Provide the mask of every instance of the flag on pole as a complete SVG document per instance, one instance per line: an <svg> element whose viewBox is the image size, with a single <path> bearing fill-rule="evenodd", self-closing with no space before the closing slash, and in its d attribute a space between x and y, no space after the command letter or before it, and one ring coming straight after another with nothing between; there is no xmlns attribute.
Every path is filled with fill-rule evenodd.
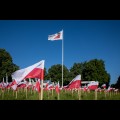
<svg viewBox="0 0 120 120"><path fill-rule="evenodd" d="M42 91L41 90L40 85L40 79L38 79L38 81L36 83L35 87L38 92Z"/></svg>
<svg viewBox="0 0 120 120"><path fill-rule="evenodd" d="M107 90L108 92L112 90L113 88L109 86Z"/></svg>
<svg viewBox="0 0 120 120"><path fill-rule="evenodd" d="M37 78L43 80L44 76L44 60L41 61L33 65L23 69L15 71L16 72L12 73L12 79L14 79L15 80L17 84L23 80L23 79L30 78Z"/></svg>
<svg viewBox="0 0 120 120"><path fill-rule="evenodd" d="M106 84L104 84L100 87L103 87L105 89L106 88Z"/></svg>
<svg viewBox="0 0 120 120"><path fill-rule="evenodd" d="M48 90L48 84L49 86L48 81L45 86L44 90Z"/></svg>
<svg viewBox="0 0 120 120"><path fill-rule="evenodd" d="M67 88L73 89L74 88L80 88L81 84L81 75L77 75L68 85Z"/></svg>
<svg viewBox="0 0 120 120"><path fill-rule="evenodd" d="M50 35L48 35L48 40L54 41L55 40L63 40L63 30L60 31L60 32Z"/></svg>
<svg viewBox="0 0 120 120"><path fill-rule="evenodd" d="M59 80L58 83L55 87L55 89L58 95L60 92Z"/></svg>
<svg viewBox="0 0 120 120"><path fill-rule="evenodd" d="M58 40L62 40L62 87L63 89L63 62L64 58L63 60L63 54L64 50L63 49L64 49L63 44L63 30L60 31L60 32L50 35L48 35L48 40L53 41Z"/></svg>
<svg viewBox="0 0 120 120"><path fill-rule="evenodd" d="M88 87L90 90L94 90L98 88L99 82L97 81L92 81L88 84Z"/></svg>
<svg viewBox="0 0 120 120"><path fill-rule="evenodd" d="M53 84L49 84L47 87L47 90L51 90L55 88L54 87Z"/></svg>
<svg viewBox="0 0 120 120"><path fill-rule="evenodd" d="M14 90L18 89L17 88L17 84L15 80L13 80L13 82L11 84L11 88Z"/></svg>

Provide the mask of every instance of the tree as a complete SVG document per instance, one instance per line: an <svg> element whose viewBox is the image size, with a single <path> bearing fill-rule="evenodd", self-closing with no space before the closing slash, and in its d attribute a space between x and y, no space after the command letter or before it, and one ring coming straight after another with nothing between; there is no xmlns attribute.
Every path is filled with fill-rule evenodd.
<svg viewBox="0 0 120 120"><path fill-rule="evenodd" d="M115 88L115 84L111 84L111 87L114 88Z"/></svg>
<svg viewBox="0 0 120 120"><path fill-rule="evenodd" d="M116 88L120 89L120 76L119 76L117 81L115 85Z"/></svg>
<svg viewBox="0 0 120 120"><path fill-rule="evenodd" d="M94 59L92 60L91 60L85 64L84 68L82 72L83 78L85 81L98 81L100 86L103 84L106 84L108 87L110 80L110 73L109 75L105 69L105 65L103 60Z"/></svg>
<svg viewBox="0 0 120 120"><path fill-rule="evenodd" d="M81 63L74 63L70 70L69 75L69 77L70 81L78 75L80 74L81 75L82 74L83 64Z"/></svg>
<svg viewBox="0 0 120 120"><path fill-rule="evenodd" d="M48 75L51 79L52 82L58 82L58 80L61 85L62 83L62 65L61 64L57 64L57 65L50 66L52 67L48 69ZM68 81L68 76L69 72L66 66L63 66L63 85L67 83L66 82Z"/></svg>
<svg viewBox="0 0 120 120"><path fill-rule="evenodd" d="M44 80L49 80L51 78L49 76L46 68L44 68Z"/></svg>
<svg viewBox="0 0 120 120"><path fill-rule="evenodd" d="M11 74L20 68L15 64L13 62L11 55L4 49L0 49L0 83L2 80L4 76L5 78L7 72L8 77L8 80L11 81Z"/></svg>

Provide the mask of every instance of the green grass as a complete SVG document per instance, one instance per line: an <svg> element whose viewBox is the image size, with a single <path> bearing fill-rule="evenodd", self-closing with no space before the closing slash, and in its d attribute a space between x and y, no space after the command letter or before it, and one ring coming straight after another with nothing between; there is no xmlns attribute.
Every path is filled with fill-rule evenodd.
<svg viewBox="0 0 120 120"><path fill-rule="evenodd" d="M8 90L4 90L4 93L1 89L0 91L0 100L39 100L39 95L37 91L32 91L31 93L31 90L28 90L27 93L27 99L26 96L26 91L22 90L19 90L17 93L17 99L16 96L16 92L12 90L9 90L9 93ZM67 91L61 90L59 96L60 100L79 100L78 91L73 91L73 94L72 91ZM120 100L120 93L116 94L112 92L113 93L107 93L106 96L106 98L104 92L98 92L97 95L97 100ZM58 98L58 96L55 90L53 90L53 94L52 95L52 91L44 91L43 94L43 100L57 100ZM89 92L91 93L81 91L81 100L95 100L95 92L93 91Z"/></svg>

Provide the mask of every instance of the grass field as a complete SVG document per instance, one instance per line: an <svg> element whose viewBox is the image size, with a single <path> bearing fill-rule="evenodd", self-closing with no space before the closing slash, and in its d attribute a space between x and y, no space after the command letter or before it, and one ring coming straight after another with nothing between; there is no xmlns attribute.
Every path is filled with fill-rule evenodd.
<svg viewBox="0 0 120 120"><path fill-rule="evenodd" d="M105 95L105 93L103 92L99 93L101 92L97 92L97 95L95 95L95 91L90 91L90 93L88 92L82 92L84 91L79 92L80 94L79 93L78 95L78 91L69 91L61 90L59 96L59 100L120 100L120 93L110 92ZM10 89L11 90L3 90L5 91L0 90L0 100L39 100L39 95L37 91L27 90L27 91L22 89L17 91L17 92ZM58 100L58 95L54 89L52 93L52 91L44 91L43 94L43 100Z"/></svg>

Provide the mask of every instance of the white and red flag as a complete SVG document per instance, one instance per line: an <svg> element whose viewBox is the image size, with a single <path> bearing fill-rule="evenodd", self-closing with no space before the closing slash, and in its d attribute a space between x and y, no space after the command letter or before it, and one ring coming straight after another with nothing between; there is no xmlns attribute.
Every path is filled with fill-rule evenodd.
<svg viewBox="0 0 120 120"><path fill-rule="evenodd" d="M48 84L49 86L48 81L45 86L44 90L48 90Z"/></svg>
<svg viewBox="0 0 120 120"><path fill-rule="evenodd" d="M106 84L104 84L100 87L103 87L105 89L106 88Z"/></svg>
<svg viewBox="0 0 120 120"><path fill-rule="evenodd" d="M18 83L17 87L21 88L25 88L27 85L27 81L23 81L23 82Z"/></svg>
<svg viewBox="0 0 120 120"><path fill-rule="evenodd" d="M12 84L11 82L11 87L13 90L17 90L17 84L15 80L13 80Z"/></svg>
<svg viewBox="0 0 120 120"><path fill-rule="evenodd" d="M53 84L49 84L47 88L49 89L47 90L51 90L55 88L54 87Z"/></svg>
<svg viewBox="0 0 120 120"><path fill-rule="evenodd" d="M23 79L30 78L37 78L41 80L45 79L44 78L44 60L43 60L39 62L26 68L19 70L18 70L13 73L12 74L12 80L13 78L16 82L17 83L21 82Z"/></svg>
<svg viewBox="0 0 120 120"><path fill-rule="evenodd" d="M63 30L60 31L60 32L50 35L48 35L48 40L54 41L55 40L63 40Z"/></svg>
<svg viewBox="0 0 120 120"><path fill-rule="evenodd" d="M81 75L77 75L68 85L67 88L73 89L74 88L80 88L81 84Z"/></svg>
<svg viewBox="0 0 120 120"><path fill-rule="evenodd" d="M38 81L36 83L35 87L38 92L42 91L41 90L40 85L40 79L38 79Z"/></svg>
<svg viewBox="0 0 120 120"><path fill-rule="evenodd" d="M98 81L91 81L88 85L88 89L92 90L96 90L97 89L99 84Z"/></svg>
<svg viewBox="0 0 120 120"><path fill-rule="evenodd" d="M107 90L108 92L112 90L113 90L113 88L109 86Z"/></svg>
<svg viewBox="0 0 120 120"><path fill-rule="evenodd" d="M59 82L58 83L55 87L55 89L58 95L60 93L60 89Z"/></svg>

